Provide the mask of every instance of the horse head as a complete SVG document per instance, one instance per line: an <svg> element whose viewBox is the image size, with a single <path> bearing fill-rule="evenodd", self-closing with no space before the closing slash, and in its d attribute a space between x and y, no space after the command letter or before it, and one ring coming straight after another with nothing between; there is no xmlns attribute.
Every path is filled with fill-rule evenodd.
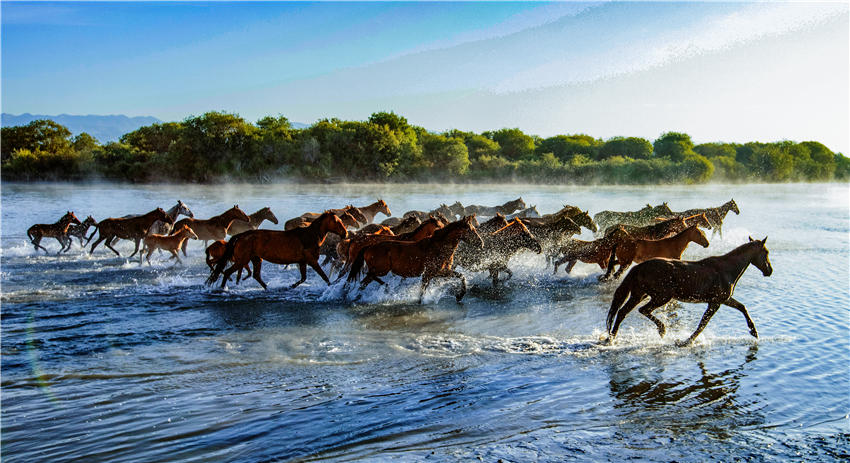
<svg viewBox="0 0 850 463"><path fill-rule="evenodd" d="M557 221L553 223L558 229L564 232L568 232L572 234L580 234L581 230L580 226L573 220L567 217L560 217Z"/></svg>
<svg viewBox="0 0 850 463"><path fill-rule="evenodd" d="M81 224L81 223L75 215L73 211L67 211L65 215L60 219L60 222L66 222L72 224Z"/></svg>
<svg viewBox="0 0 850 463"><path fill-rule="evenodd" d="M596 233L598 229L596 224L590 216L588 212L578 210L580 212L569 218L579 226L583 226L592 232Z"/></svg>
<svg viewBox="0 0 850 463"><path fill-rule="evenodd" d="M90 215L86 217L82 224L87 226L96 225L97 223L95 219L91 216Z"/></svg>
<svg viewBox="0 0 850 463"><path fill-rule="evenodd" d="M767 237L762 240L755 240L751 237L748 238L751 243L758 243L753 245L756 250L755 255L751 258L750 263L757 267L763 274L766 277L770 276L773 271L769 258L769 252L765 245Z"/></svg>
<svg viewBox="0 0 850 463"><path fill-rule="evenodd" d="M352 205L348 205L343 209L355 218L358 224L365 224L369 222L365 216L360 210L360 209Z"/></svg>
<svg viewBox="0 0 850 463"><path fill-rule="evenodd" d="M477 214L472 214L470 217L472 218L471 222L474 227L479 227L480 225L479 221L477 219Z"/></svg>
<svg viewBox="0 0 850 463"><path fill-rule="evenodd" d="M727 208L732 211L737 215L741 214L740 213L739 209L734 199L730 199L730 201L726 204Z"/></svg>
<svg viewBox="0 0 850 463"><path fill-rule="evenodd" d="M689 234L689 238L694 242L706 248L709 246L708 240L704 233L699 228L697 225L692 225L686 230Z"/></svg>
<svg viewBox="0 0 850 463"><path fill-rule="evenodd" d="M656 206L653 210L655 212L661 214L671 214L673 213L671 209L669 207L667 202L664 202L660 205Z"/></svg>
<svg viewBox="0 0 850 463"><path fill-rule="evenodd" d="M168 224L174 224L174 219L165 211L159 206L154 212L154 218Z"/></svg>
<svg viewBox="0 0 850 463"><path fill-rule="evenodd" d="M279 223L277 218L273 213L269 207L264 207L259 211L260 213L260 217L265 220L269 220L271 222L275 224Z"/></svg>
<svg viewBox="0 0 850 463"><path fill-rule="evenodd" d="M332 212L327 211L317 218L315 222L318 223L323 236L329 232L339 235L342 239L346 239L348 235L348 231L342 219Z"/></svg>
<svg viewBox="0 0 850 463"><path fill-rule="evenodd" d="M183 234L187 235L188 238L193 239L199 239L195 232L192 229L188 224L184 224L183 226L178 233L179 234Z"/></svg>
<svg viewBox="0 0 850 463"><path fill-rule="evenodd" d="M488 220L482 225L486 226L489 229L493 229L498 230L507 226L508 222L503 214L497 213L495 216Z"/></svg>
<svg viewBox="0 0 850 463"><path fill-rule="evenodd" d="M338 217L346 228L352 227L354 228L358 228L360 223L353 214L351 214L349 210L345 210L342 214L338 216Z"/></svg>
<svg viewBox="0 0 850 463"><path fill-rule="evenodd" d="M457 222L462 224L461 228L464 232L461 236L461 240L466 242L471 245L480 249L484 249L484 244L483 240L473 225L473 221L475 220L474 216L467 216Z"/></svg>
<svg viewBox="0 0 850 463"><path fill-rule="evenodd" d="M392 215L387 203L382 199L378 199L377 203L379 206L378 212L380 212L384 214L388 217Z"/></svg>
<svg viewBox="0 0 850 463"><path fill-rule="evenodd" d="M448 206L451 211L456 215L463 215L464 211L464 206L458 201L456 201L456 202L449 206Z"/></svg>
<svg viewBox="0 0 850 463"><path fill-rule="evenodd" d="M184 215L191 218L194 218L194 215L190 209L180 200L178 200L177 205L176 212L174 215L175 219L178 215Z"/></svg>

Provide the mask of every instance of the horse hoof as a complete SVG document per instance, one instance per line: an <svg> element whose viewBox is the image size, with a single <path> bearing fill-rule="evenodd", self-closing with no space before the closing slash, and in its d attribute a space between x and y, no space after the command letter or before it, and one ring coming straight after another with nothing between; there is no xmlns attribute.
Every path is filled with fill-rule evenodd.
<svg viewBox="0 0 850 463"><path fill-rule="evenodd" d="M753 337L757 339L759 338L758 333L758 332L754 329L750 331L750 333Z"/></svg>
<svg viewBox="0 0 850 463"><path fill-rule="evenodd" d="M678 341L675 343L676 347L688 347L691 345L692 341L693 340L687 339L689 340L679 341Z"/></svg>

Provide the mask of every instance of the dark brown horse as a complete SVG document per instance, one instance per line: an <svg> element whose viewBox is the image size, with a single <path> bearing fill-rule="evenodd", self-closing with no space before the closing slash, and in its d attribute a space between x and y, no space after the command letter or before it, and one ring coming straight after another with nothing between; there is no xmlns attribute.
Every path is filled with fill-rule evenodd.
<svg viewBox="0 0 850 463"><path fill-rule="evenodd" d="M461 282L461 289L456 295L456 299L459 303L466 291L465 277L452 269L454 253L461 239L483 248L483 241L472 224L474 217L468 216L435 231L431 237L416 241L387 241L363 248L354 259L348 278L349 283L355 281L364 263L369 269L359 288L364 289L371 281L376 281L380 284L386 284L379 278L391 272L405 278L422 276L419 301L421 302L429 282L435 278L459 278Z"/></svg>
<svg viewBox="0 0 850 463"><path fill-rule="evenodd" d="M270 230L251 230L235 236L228 241L225 251L218 261L206 283L213 284L223 272L222 288L224 288L232 273L245 267L250 261L253 265L253 277L266 290L268 285L261 280L261 264L263 260L282 265L298 263L301 279L289 288L295 288L306 280L306 268L308 264L326 283L330 283L318 262L320 248L328 232L337 234L344 238L347 236L347 231L341 220L332 212L325 212L317 218L308 226L286 231ZM231 261L233 265L225 270L226 264Z"/></svg>
<svg viewBox="0 0 850 463"><path fill-rule="evenodd" d="M234 206L221 214L207 219L184 218L175 223L173 229L178 230L184 225L188 225L195 233L198 237L197 239L204 241L204 248L210 240L219 240L227 238L227 231L234 222L241 221L247 223L250 221L250 217L241 210L237 205ZM182 245L182 251L185 257L188 240L185 240Z"/></svg>
<svg viewBox="0 0 850 463"><path fill-rule="evenodd" d="M479 216L489 217L494 216L497 214L508 215L526 207L526 205L521 196L518 198L507 202L498 206L490 206L472 205L464 207L463 215L471 215L475 214Z"/></svg>
<svg viewBox="0 0 850 463"><path fill-rule="evenodd" d="M512 277L512 273L507 265L511 257L521 250L526 249L539 254L542 253L542 247L538 241L521 221L514 219L510 223L495 231L488 233L480 232L486 222L478 230L484 244L483 249L478 249L465 243L459 245L456 254L454 264L475 272L488 271L494 287L500 283L498 278L501 271L508 274L506 281Z"/></svg>
<svg viewBox="0 0 850 463"><path fill-rule="evenodd" d="M327 211L333 213L342 219L347 228L358 228L367 223L367 219L359 209L351 205L338 209L330 209ZM285 222L284 230L288 230L309 225L310 223L321 215L320 213L309 212L297 217L289 220Z"/></svg>
<svg viewBox="0 0 850 463"><path fill-rule="evenodd" d="M756 266L767 277L773 273L765 243L767 238L760 240L751 240L724 255L711 257L697 261L684 261L672 259L652 259L635 266L626 276L615 292L606 320L609 341L613 342L623 319L647 296L651 299L637 310L656 325L660 336L664 336L666 329L662 322L652 315L652 311L674 299L685 302L708 302L708 307L695 331L682 345L690 344L702 331L721 305L733 307L743 314L752 336L758 338L757 330L744 305L736 300L732 296L738 281L750 264Z"/></svg>
<svg viewBox="0 0 850 463"><path fill-rule="evenodd" d="M578 261L591 264L597 264L601 269L605 270L611 260L612 253L616 244L621 240L625 239L629 239L627 234L621 226L615 231L604 237L591 241L586 241L575 239L570 240L557 251L563 256L554 262L554 270L553 274L556 274L559 266L564 263L568 263L565 269L566 273L570 273L572 269ZM605 275L600 275L599 280L605 279Z"/></svg>
<svg viewBox="0 0 850 463"><path fill-rule="evenodd" d="M91 246L90 255L101 241L105 241L105 246L112 250L116 255L120 256L119 252L111 246L112 240L115 238L133 240L135 244L134 252L129 256L131 257L138 252L140 243L154 222L158 221L162 221L166 223L173 223L173 219L160 207L143 215L129 218L110 218L102 220L96 225L98 232L98 238Z"/></svg>
<svg viewBox="0 0 850 463"><path fill-rule="evenodd" d="M227 230L227 234L232 236L243 232L259 228L263 221L268 220L274 224L279 224L278 220L269 207L265 207L249 215L249 221L245 222L238 220L233 222Z"/></svg>
<svg viewBox="0 0 850 463"><path fill-rule="evenodd" d="M589 215L589 211L583 211L578 207L569 205L565 205L562 209L552 214L545 214L541 217L551 222L556 220L561 217L566 217L571 219L578 225L587 229L594 233L598 230L597 224L594 221Z"/></svg>
<svg viewBox="0 0 850 463"><path fill-rule="evenodd" d="M663 220L653 225L649 225L641 227L621 224L607 228L603 236L607 236L615 231L618 227L627 232L629 236L635 239L658 240L668 238L679 233L689 227L694 225L711 229L711 225L704 214L701 214L688 217L679 217Z"/></svg>
<svg viewBox="0 0 850 463"><path fill-rule="evenodd" d="M62 252L67 252L71 247L73 241L72 238L77 237L79 241L81 248L84 248L83 240L86 236L90 227L97 224L97 223L90 214L81 224L72 224L67 230L66 235L69 239L68 244Z"/></svg>
<svg viewBox="0 0 850 463"><path fill-rule="evenodd" d="M680 259L683 252L690 242L694 242L708 248L709 243L703 232L698 227L694 225L672 237L660 240L623 239L618 242L614 252L616 256L616 260L620 267L613 276L616 280L633 262L639 263L652 258L661 258ZM614 265L613 258L603 279L608 279L613 269Z"/></svg>
<svg viewBox="0 0 850 463"><path fill-rule="evenodd" d="M447 225L447 222L435 217L431 217L421 223L415 230L399 235L378 234L362 235L357 235L347 240L342 240L339 244L337 250L340 257L335 268L344 261L345 265L340 272L340 274L346 273L350 269L351 264L359 253L362 248L382 242L392 240L399 241L417 241L432 236L436 230Z"/></svg>
<svg viewBox="0 0 850 463"><path fill-rule="evenodd" d="M44 237L51 237L57 239L61 245L60 250L57 254L61 253L67 246L69 249L71 240L67 235L68 230L72 224L81 224L72 211L67 211L56 223L50 224L36 224L30 227L27 231L27 235L34 246L36 253L40 247L47 254L48 250L39 244Z"/></svg>

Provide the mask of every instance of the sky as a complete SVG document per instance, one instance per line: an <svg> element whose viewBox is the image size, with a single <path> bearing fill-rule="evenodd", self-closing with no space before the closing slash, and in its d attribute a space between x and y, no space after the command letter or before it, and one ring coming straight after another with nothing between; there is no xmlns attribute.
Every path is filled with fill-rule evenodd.
<svg viewBox="0 0 850 463"><path fill-rule="evenodd" d="M688 2L599 2L589 3L485 2L202 3L4 2L0 6L0 105L6 113L69 114L119 114L179 120L213 110L237 113L251 122L271 114L308 124L322 118L364 120L376 111L392 111L431 131L456 129L480 132L512 126L540 136L582 133L605 139L615 136L638 136L653 140L666 131L688 132L697 143L793 140L816 140L839 152L850 154L850 8L847 2Z"/></svg>

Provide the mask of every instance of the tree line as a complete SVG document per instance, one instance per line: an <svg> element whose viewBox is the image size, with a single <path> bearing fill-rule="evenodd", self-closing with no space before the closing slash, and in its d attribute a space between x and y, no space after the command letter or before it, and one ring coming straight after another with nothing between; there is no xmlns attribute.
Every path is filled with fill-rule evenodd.
<svg viewBox="0 0 850 463"><path fill-rule="evenodd" d="M209 112L177 122L152 124L127 133L116 142L102 144L85 132L74 137L66 127L49 120L36 120L26 125L1 128L2 178L8 180L84 180L97 178L133 182L192 182L205 183L226 181L267 182L282 178L315 181L389 182L442 181L515 181L535 183L610 184L703 183L710 181L735 182L840 181L850 180L850 159L815 141L793 142L706 143L695 145L688 134L669 131L652 142L641 137L615 137L605 140L582 134L542 138L511 127L479 133L451 130L438 134L408 123L407 119L392 112L376 112L365 121L323 119L304 129L294 128L286 117L265 117L252 124L234 113Z"/></svg>

